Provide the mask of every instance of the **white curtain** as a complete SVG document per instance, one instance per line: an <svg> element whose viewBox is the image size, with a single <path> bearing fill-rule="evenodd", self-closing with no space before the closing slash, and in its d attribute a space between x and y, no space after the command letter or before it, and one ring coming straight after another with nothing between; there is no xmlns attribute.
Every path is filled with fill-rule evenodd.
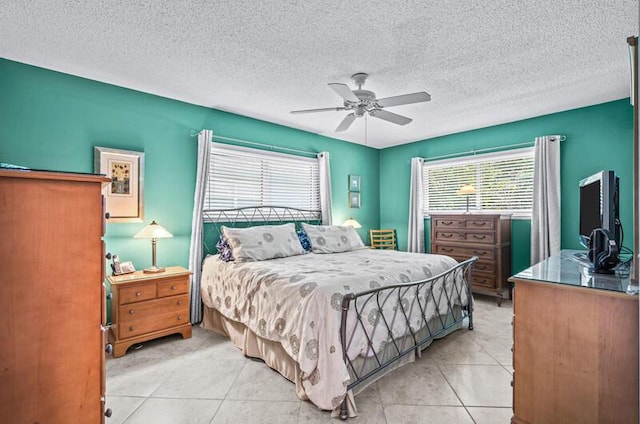
<svg viewBox="0 0 640 424"><path fill-rule="evenodd" d="M198 135L198 152L192 224L190 249L189 268L191 272L191 298L190 302L191 312L190 319L192 324L199 323L202 319L202 304L200 288L201 265L203 258L203 207L207 182L213 133L211 130L202 130Z"/></svg>
<svg viewBox="0 0 640 424"><path fill-rule="evenodd" d="M321 152L317 154L319 166L320 190L320 203L322 214L322 225L332 225L331 187L330 159L329 152Z"/></svg>
<svg viewBox="0 0 640 424"><path fill-rule="evenodd" d="M423 159L416 157L411 159L411 171L410 192L409 211L408 234L408 252L425 253L424 232L423 195L423 184L422 180L423 172Z"/></svg>
<svg viewBox="0 0 640 424"><path fill-rule="evenodd" d="M536 137L535 142L534 165L533 202L531 225L532 230L531 237L531 265L535 264L559 252L560 247L560 136L552 136Z"/></svg>

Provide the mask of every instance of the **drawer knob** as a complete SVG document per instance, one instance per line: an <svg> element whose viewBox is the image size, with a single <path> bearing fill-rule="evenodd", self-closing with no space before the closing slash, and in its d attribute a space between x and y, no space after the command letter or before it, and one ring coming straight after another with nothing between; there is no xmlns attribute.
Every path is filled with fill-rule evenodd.
<svg viewBox="0 0 640 424"><path fill-rule="evenodd" d="M105 214L105 219L110 219L110 214L111 213L107 212Z"/></svg>
<svg viewBox="0 0 640 424"><path fill-rule="evenodd" d="M177 318L177 320L180 320L178 321L182 320L182 316L180 314Z"/></svg>
<svg viewBox="0 0 640 424"><path fill-rule="evenodd" d="M112 416L112 412L111 408L109 408L105 410L104 415L105 417L110 418Z"/></svg>
<svg viewBox="0 0 640 424"><path fill-rule="evenodd" d="M442 248L443 251L447 252L451 252L454 250L450 248Z"/></svg>
<svg viewBox="0 0 640 424"><path fill-rule="evenodd" d="M131 333L134 329L134 328L135 327L131 326L128 328Z"/></svg>
<svg viewBox="0 0 640 424"><path fill-rule="evenodd" d="M108 354L112 354L113 350L113 348L112 344L107 344L105 347L105 352Z"/></svg>
<svg viewBox="0 0 640 424"><path fill-rule="evenodd" d="M176 290L177 288L174 284L172 287L171 285L171 290Z"/></svg>
<svg viewBox="0 0 640 424"><path fill-rule="evenodd" d="M473 252L478 255L484 255L488 252L484 251L480 251L474 250Z"/></svg>
<svg viewBox="0 0 640 424"><path fill-rule="evenodd" d="M481 240L485 239L487 237L484 235L480 236L476 235L472 236L476 239Z"/></svg>
<svg viewBox="0 0 640 424"><path fill-rule="evenodd" d="M112 300L113 296L113 295L111 292L107 294L106 297L107 300Z"/></svg>
<svg viewBox="0 0 640 424"><path fill-rule="evenodd" d="M441 234L441 236L446 238L450 238L454 235L452 234Z"/></svg>
<svg viewBox="0 0 640 424"><path fill-rule="evenodd" d="M473 225L478 226L485 226L486 224L486 222L472 222Z"/></svg>
<svg viewBox="0 0 640 424"><path fill-rule="evenodd" d="M110 260L112 257L112 256L110 252L107 252L105 256L106 259Z"/></svg>
<svg viewBox="0 0 640 424"><path fill-rule="evenodd" d="M133 310L129 310L129 314L132 315L136 312Z"/></svg>
<svg viewBox="0 0 640 424"><path fill-rule="evenodd" d="M136 292L136 296L139 296L137 297L141 296L141 292Z"/></svg>
<svg viewBox="0 0 640 424"><path fill-rule="evenodd" d="M454 222L450 221L442 221L442 224L445 225L450 225Z"/></svg>
<svg viewBox="0 0 640 424"><path fill-rule="evenodd" d="M178 300L177 303L179 305L180 305L184 302L182 300Z"/></svg>
<svg viewBox="0 0 640 424"><path fill-rule="evenodd" d="M510 386L513 387L514 387L514 383L513 379L510 383Z"/></svg>

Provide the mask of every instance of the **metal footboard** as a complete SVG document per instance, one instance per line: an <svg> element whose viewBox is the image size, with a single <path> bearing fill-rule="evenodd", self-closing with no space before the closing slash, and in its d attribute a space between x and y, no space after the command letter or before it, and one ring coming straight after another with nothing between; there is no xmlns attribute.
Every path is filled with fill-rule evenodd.
<svg viewBox="0 0 640 424"><path fill-rule="evenodd" d="M473 330L473 299L471 293L472 265L479 258L473 257L444 272L425 280L381 287L357 293L348 294L343 297L340 333L344 359L352 379L346 389L350 390L367 381L378 376L412 352L420 356L421 348L433 340L442 336L468 317L468 329ZM340 419L348 419L347 400L346 396L340 407ZM362 346L362 338L366 339L366 351L353 351L355 346Z"/></svg>

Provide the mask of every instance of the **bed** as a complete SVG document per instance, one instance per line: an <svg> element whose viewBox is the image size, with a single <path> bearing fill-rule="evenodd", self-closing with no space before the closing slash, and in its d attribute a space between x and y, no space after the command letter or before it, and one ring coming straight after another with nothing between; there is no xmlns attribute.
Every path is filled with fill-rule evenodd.
<svg viewBox="0 0 640 424"><path fill-rule="evenodd" d="M204 246L211 254L203 262L200 286L204 307L203 327L228 336L247 356L260 358L295 384L298 397L311 401L321 409L331 410L343 419L356 414L354 395L393 369L411 361L434 340L461 328L464 320L468 320L469 329L473 328L473 303L468 282L475 257L461 263L447 256L372 249L364 247L352 228L314 225L309 212L286 208L266 208L262 207L207 212L212 234ZM236 260L227 261L207 246L217 239L216 233L226 234L229 244L235 243ZM266 260L260 251L255 259L253 247L261 248L282 239L284 250L268 253ZM313 252L300 252L296 243L304 245L298 237L303 228L313 247Z"/></svg>

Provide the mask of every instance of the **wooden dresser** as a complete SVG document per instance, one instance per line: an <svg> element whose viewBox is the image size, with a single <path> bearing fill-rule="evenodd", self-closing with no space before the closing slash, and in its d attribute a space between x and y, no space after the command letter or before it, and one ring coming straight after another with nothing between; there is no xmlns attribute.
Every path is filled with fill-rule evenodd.
<svg viewBox="0 0 640 424"><path fill-rule="evenodd" d="M111 285L111 291L113 296L112 305L112 312L111 339L114 345L113 356L118 357L123 356L129 347L135 344L171 334L179 333L185 338L190 338L192 334L192 328L190 322L189 276L190 272L184 268L178 267L167 267L165 271L160 273L145 273L141 270L131 274L107 277Z"/></svg>
<svg viewBox="0 0 640 424"><path fill-rule="evenodd" d="M560 255L552 257L512 277L514 283L513 412L512 424L533 424L540 423L569 424L638 423L638 382L639 339L637 286L629 286L629 280L607 275L590 274L583 264L574 257L575 251L562 251Z"/></svg>
<svg viewBox="0 0 640 424"><path fill-rule="evenodd" d="M104 215L101 188L108 179L101 176L48 172L0 170L0 310L3 316L0 325L0 423L104 423L106 320L103 253Z"/></svg>
<svg viewBox="0 0 640 424"><path fill-rule="evenodd" d="M450 256L461 262L473 256L478 256L478 261L474 264L472 274L472 292L497 296L498 306L502 299L509 296L509 285L506 281L511 274L511 215L483 214L435 214L431 215L431 252Z"/></svg>

